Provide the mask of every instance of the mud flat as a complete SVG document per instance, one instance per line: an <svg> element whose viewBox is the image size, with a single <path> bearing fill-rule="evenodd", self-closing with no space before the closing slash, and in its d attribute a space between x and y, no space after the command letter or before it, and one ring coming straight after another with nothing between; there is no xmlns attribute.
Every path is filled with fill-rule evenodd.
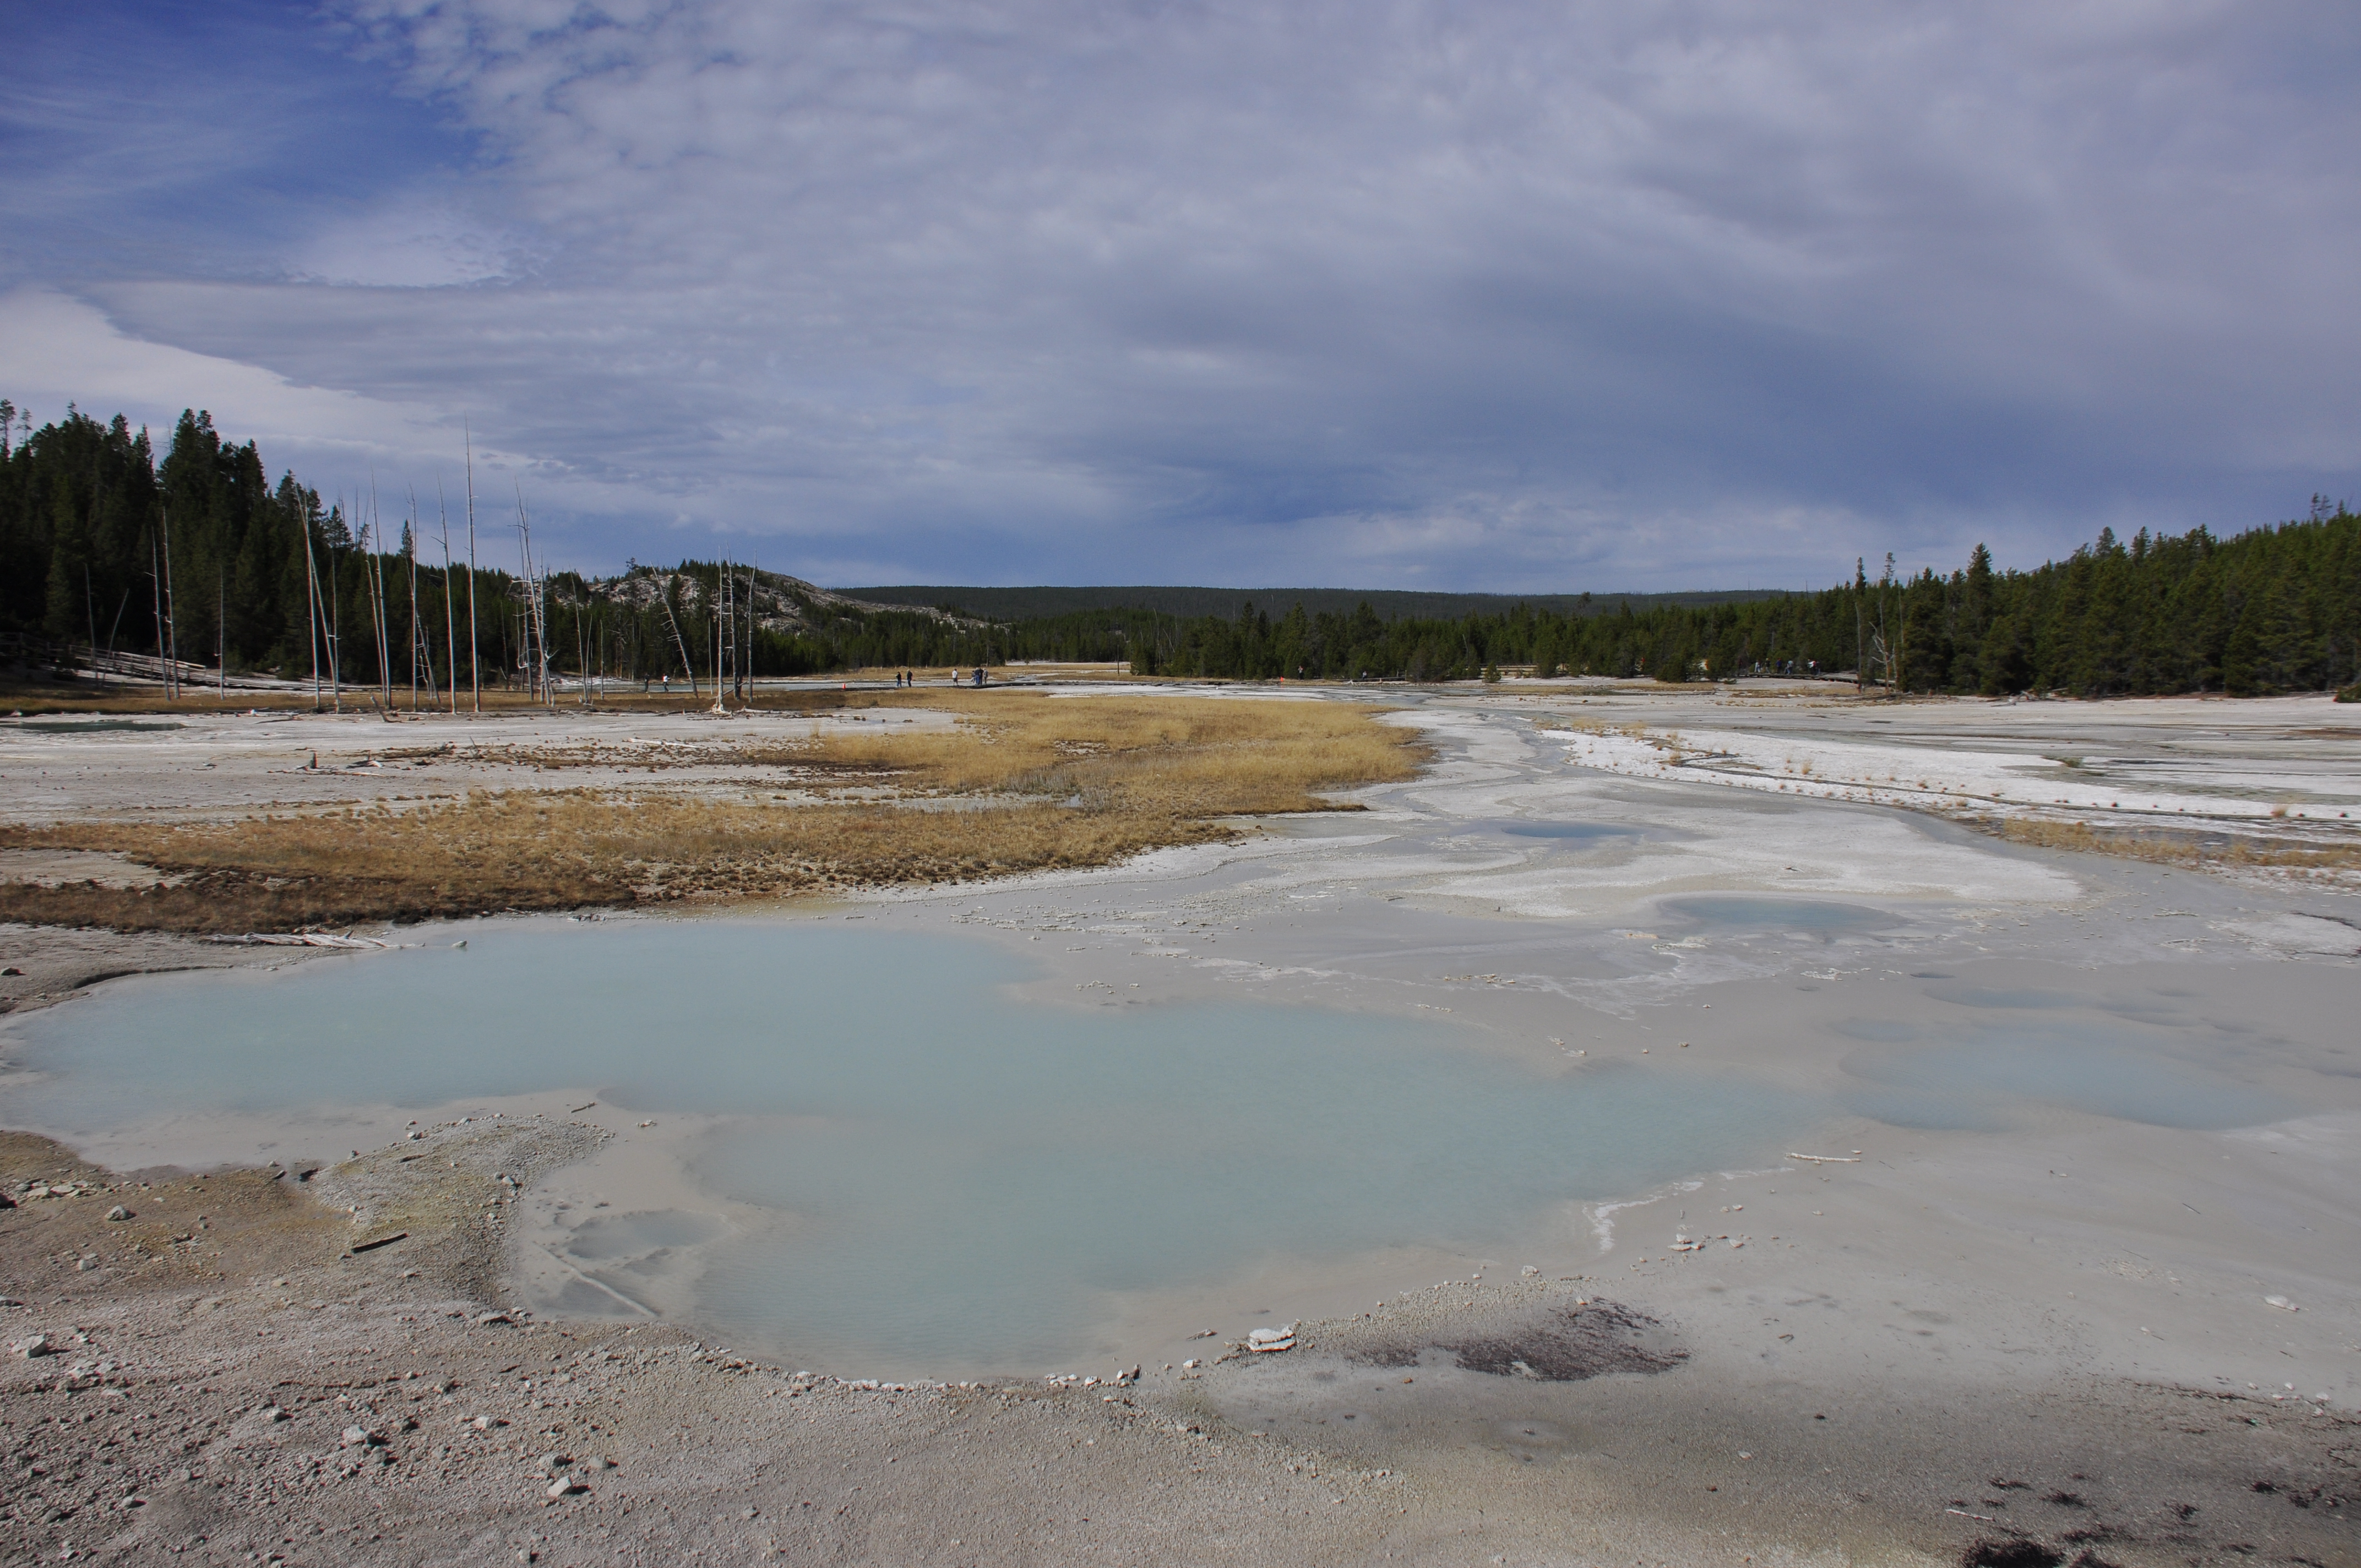
<svg viewBox="0 0 2361 1568"><path fill-rule="evenodd" d="M796 907L778 927L965 940L1023 965L1004 998L1075 1027L1230 1001L1389 1029L1443 1020L1476 1059L1574 1095L1634 1084L1703 1106L1758 1097L1778 1135L1761 1154L1529 1208L1513 1224L1445 1221L1287 1257L1242 1258L1107 1299L1058 1363L939 1379L879 1373L850 1349L796 1360L792 1322L766 1344L716 1321L704 1275L682 1265L644 1312L561 1310L564 1278L521 1266L608 1208L729 1216L749 1198L708 1156L720 1129L617 1073L423 1108L335 1102L247 1119L209 1109L173 1124L174 1155L222 1160L219 1173L110 1175L39 1139L9 1142L0 1237L5 1338L59 1351L0 1363L8 1552L302 1561L627 1561L785 1554L915 1561L1877 1562L2351 1562L2361 1339L2354 911L2337 884L2014 844L1927 811L1583 765L1510 694L1396 694L1438 757L1419 779L1360 791L1365 807L1087 871ZM126 1171L164 1124L128 1113L75 1140ZM6 944L27 970L70 938L34 932ZM1173 1096L1253 1091L1245 1084L1174 1075ZM2129 721L2112 705L2048 705L2098 727ZM1433 1182L1466 1179L1446 1153L1416 1156ZM1289 1349L1255 1353L1249 1335L1293 1325ZM203 948L126 948L127 968ZM2345 787L2325 764L2302 787L2324 798ZM1116 1139L1146 1129L1136 1108L1104 1122Z"/></svg>

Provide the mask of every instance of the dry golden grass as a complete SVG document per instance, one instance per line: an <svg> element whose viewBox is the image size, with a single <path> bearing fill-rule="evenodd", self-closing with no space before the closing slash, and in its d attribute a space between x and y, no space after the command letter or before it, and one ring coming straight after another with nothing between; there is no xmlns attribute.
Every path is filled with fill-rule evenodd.
<svg viewBox="0 0 2361 1568"><path fill-rule="evenodd" d="M2245 869L2335 873L2361 869L2361 845L2234 834L2203 838L2188 833L2117 829L2070 821L2020 818L1983 819L1971 822L2008 841L2205 869Z"/></svg>
<svg viewBox="0 0 2361 1568"><path fill-rule="evenodd" d="M1378 724L1367 709L1322 704L1115 696L1070 699L1005 693L966 695L958 707L969 718L955 733L827 737L735 758L750 767L777 766L802 785L812 773L901 785L897 801L763 805L652 791L512 791L401 812L382 809L173 826L75 823L0 831L0 845L117 852L172 873L177 884L145 889L0 884L0 919L196 932L268 930L449 916L508 909L537 910L961 881L1026 871L1104 864L1152 848L1226 839L1225 816L1334 808L1315 792L1410 777L1422 755L1410 732Z"/></svg>
<svg viewBox="0 0 2361 1568"><path fill-rule="evenodd" d="M915 785L950 794L1007 793L1079 799L1086 808L1148 809L1194 817L1326 809L1314 792L1408 777L1416 766L1417 751L1407 732L1376 723L1367 709L1340 704L1125 696L1056 697L1034 692L917 692L890 706L950 708L963 719L956 732L829 734L814 741L810 755L825 765L903 772Z"/></svg>

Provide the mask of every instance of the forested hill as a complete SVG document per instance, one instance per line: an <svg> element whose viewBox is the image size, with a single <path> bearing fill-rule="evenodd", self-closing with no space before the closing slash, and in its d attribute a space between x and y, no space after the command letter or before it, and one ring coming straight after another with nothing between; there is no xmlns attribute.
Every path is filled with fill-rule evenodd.
<svg viewBox="0 0 2361 1568"><path fill-rule="evenodd" d="M779 575L697 561L595 580L568 572L469 570L459 516L446 569L439 509L366 528L287 473L272 483L254 444L232 444L200 413L184 413L160 458L144 432L76 413L35 431L0 401L0 633L15 658L70 664L104 653L170 653L184 663L307 678L317 659L326 677L384 691L417 681L425 691L594 674L629 680L806 674L860 666L950 666L1026 659L1125 661L1137 672L1229 678L1466 678L1505 668L1686 681L1764 671L1846 673L1900 690L2101 695L2218 691L2242 696L2361 684L2361 516L2316 498L2309 518L2219 539L2206 530L2120 540L2108 531L2068 558L2025 571L1996 569L1982 547L1950 575L1866 576L1819 592L1523 598L1273 591L1252 598L1214 590L1020 590L1095 596L1071 609L1049 598L996 609L972 589L910 589L920 604L879 605ZM518 558L518 532L478 519L483 557ZM1164 604L1107 605L1100 595L1207 595ZM967 615L946 612L935 598L966 599Z"/></svg>
<svg viewBox="0 0 2361 1568"><path fill-rule="evenodd" d="M1241 603L1303 608L1308 614L1349 615L1365 604L1382 620L1451 620L1503 614L1520 605L1561 615L1600 614L1629 607L1636 610L1743 602L1777 597L1781 590L1756 589L1655 593L1503 594L1329 588L1234 588L1163 586L1082 587L899 586L840 588L847 598L874 604L936 607L1003 622L1046 620L1093 610L1138 609L1182 619L1234 615Z"/></svg>

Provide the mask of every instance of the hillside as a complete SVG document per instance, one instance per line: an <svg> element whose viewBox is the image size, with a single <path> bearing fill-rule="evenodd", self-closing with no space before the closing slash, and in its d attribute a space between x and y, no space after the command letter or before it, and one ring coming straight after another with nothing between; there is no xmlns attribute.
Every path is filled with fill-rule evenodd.
<svg viewBox="0 0 2361 1568"><path fill-rule="evenodd" d="M1609 614L1628 606L1632 611L1748 602L1779 597L1779 589L1704 590L1665 593L1540 593L1518 595L1372 589L1286 587L1240 588L1182 586L1008 587L902 585L842 588L841 595L873 606L953 607L972 616L999 621L1038 620L1097 609L1135 609L1185 619L1235 615L1246 601L1269 613L1283 613L1300 603L1308 614L1350 614L1366 602L1381 620L1459 620L1470 615L1497 616L1521 604L1563 615Z"/></svg>

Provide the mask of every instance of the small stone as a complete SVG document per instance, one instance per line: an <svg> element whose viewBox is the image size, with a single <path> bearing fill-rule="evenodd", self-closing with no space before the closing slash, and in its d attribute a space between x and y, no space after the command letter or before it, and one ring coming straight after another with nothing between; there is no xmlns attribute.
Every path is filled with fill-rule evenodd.
<svg viewBox="0 0 2361 1568"><path fill-rule="evenodd" d="M545 1496L553 1500L588 1490L587 1486L571 1477L561 1476L551 1482L545 1491Z"/></svg>
<svg viewBox="0 0 2361 1568"><path fill-rule="evenodd" d="M111 1222L119 1222L127 1221L133 1217L131 1212L122 1205L118 1204L109 1208L104 1217Z"/></svg>
<svg viewBox="0 0 2361 1568"><path fill-rule="evenodd" d="M284 1421L290 1419L288 1412L277 1406L264 1408L259 1413L261 1419L267 1422L274 1423Z"/></svg>
<svg viewBox="0 0 2361 1568"><path fill-rule="evenodd" d="M469 1420L468 1425L478 1431L489 1431L494 1424L492 1418L483 1415L478 1415Z"/></svg>
<svg viewBox="0 0 2361 1568"><path fill-rule="evenodd" d="M343 1430L341 1440L343 1446L348 1447L380 1444L385 1440L380 1436L358 1425L349 1425Z"/></svg>

